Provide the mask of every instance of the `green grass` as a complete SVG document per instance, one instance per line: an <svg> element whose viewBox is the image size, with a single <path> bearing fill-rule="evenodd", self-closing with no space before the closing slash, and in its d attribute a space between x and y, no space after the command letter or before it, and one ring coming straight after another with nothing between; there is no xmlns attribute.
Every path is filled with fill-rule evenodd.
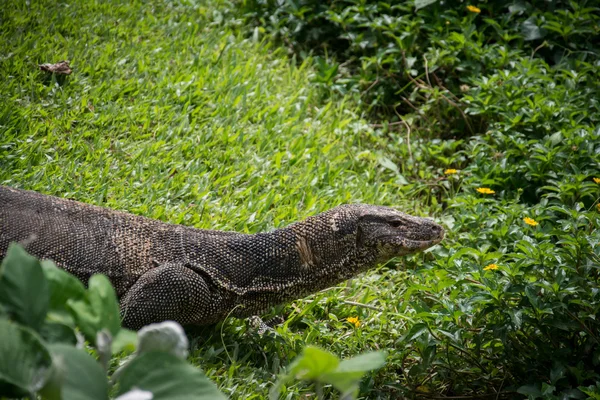
<svg viewBox="0 0 600 400"><path fill-rule="evenodd" d="M307 84L314 73L310 61L297 66L283 52L245 38L218 21L218 4L156 1L151 4L111 2L75 2L68 4L48 1L2 7L0 65L5 77L0 84L0 184L29 189L197 227L252 232L275 228L346 202L363 202L397 206L415 214L425 213L401 196L396 177L379 166L384 153L368 125L358 117L351 102L323 103L318 90ZM346 286L298 302L286 312L300 309L281 330L277 341L247 332L245 322L232 319L220 326L204 329L196 334L193 360L233 398L263 398L277 375L307 343L321 344L342 357L392 345L402 332L408 317L395 317L402 307L393 300L403 293L405 274L392 268L372 273ZM38 70L37 64L69 59L75 72L59 83ZM368 303L385 311L343 305L342 300ZM343 319L358 315L363 325L357 330Z"/></svg>
<svg viewBox="0 0 600 400"><path fill-rule="evenodd" d="M350 104L321 104L316 92L305 84L312 73L308 63L295 67L282 53L243 38L213 20L214 5L195 7L160 1L152 6L84 3L70 5L32 4L32 9L4 10L2 66L7 76L0 89L4 100L1 111L2 131L1 183L79 199L178 223L206 227L255 231L283 224L343 202L373 202L398 205L401 201L393 183L374 167L369 129L357 118ZM38 63L70 59L75 72L61 86L37 70Z"/></svg>
<svg viewBox="0 0 600 400"><path fill-rule="evenodd" d="M595 44L600 31L598 10L581 2L554 1L552 11L533 3L509 9L504 2L490 0L480 3L481 14L439 1L417 11L412 0L400 6L355 0L299 9L290 2L274 11L274 2L176 1L157 0L150 4L111 2L19 2L0 11L0 66L5 76L0 85L0 184L30 189L196 227L254 232L278 227L345 202L363 202L395 206L409 213L434 216L448 227L445 241L431 251L389 263L345 284L281 308L288 317L275 336L258 336L244 321L231 318L220 325L191 330L192 360L233 399L264 399L277 376L308 343L320 346L343 358L371 350L387 350L387 366L365 377L360 394L366 398L465 396L472 398L585 398L600 393L600 319L600 184L599 54ZM38 71L37 64L70 59L75 73L58 81ZM312 386L294 382L283 389L282 399L315 395ZM361 118L381 109L392 119L375 125ZM323 38L321 57L306 56L314 47ZM359 328L345 319L359 317ZM539 225L527 225L524 217L533 218ZM495 193L477 193L484 186Z"/></svg>

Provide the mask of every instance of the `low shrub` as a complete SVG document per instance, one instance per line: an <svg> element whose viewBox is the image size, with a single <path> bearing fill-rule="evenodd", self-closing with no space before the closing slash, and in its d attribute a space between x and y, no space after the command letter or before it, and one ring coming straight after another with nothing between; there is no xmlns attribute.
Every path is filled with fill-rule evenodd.
<svg viewBox="0 0 600 400"><path fill-rule="evenodd" d="M600 137L599 120L600 10L591 2L505 2L453 3L432 0L401 2L347 0L340 2L242 0L242 12L263 32L286 46L296 57L316 57L318 74L313 83L325 89L325 96L349 95L356 99L372 122L372 133L389 157L380 164L394 177L399 190L416 203L437 209L449 232L443 244L425 255L408 260L407 289L396 312L411 319L406 332L395 341L390 364L398 369L382 376L380 384L398 395L410 397L463 396L475 398L527 397L554 399L600 397L599 275L600 255Z"/></svg>

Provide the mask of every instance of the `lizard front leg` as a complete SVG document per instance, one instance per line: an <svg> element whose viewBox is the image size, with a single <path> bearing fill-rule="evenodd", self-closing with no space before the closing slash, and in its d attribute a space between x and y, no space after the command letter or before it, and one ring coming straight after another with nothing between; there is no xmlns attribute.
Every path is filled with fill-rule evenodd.
<svg viewBox="0 0 600 400"><path fill-rule="evenodd" d="M221 311L220 306L221 300L219 295L210 289L203 277L190 269L176 265L164 265L155 268L143 274L121 299L120 304L123 326L132 329L139 329L147 324L169 320L175 321L183 325L192 324L206 325L215 322Z"/></svg>

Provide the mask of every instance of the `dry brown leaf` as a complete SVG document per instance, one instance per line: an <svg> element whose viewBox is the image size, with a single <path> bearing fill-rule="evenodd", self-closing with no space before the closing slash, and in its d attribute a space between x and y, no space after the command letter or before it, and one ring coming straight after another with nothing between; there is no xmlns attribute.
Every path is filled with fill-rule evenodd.
<svg viewBox="0 0 600 400"><path fill-rule="evenodd" d="M51 73L58 74L69 75L72 73L72 69L70 68L68 59L57 63L53 64L48 63L39 65L40 70Z"/></svg>

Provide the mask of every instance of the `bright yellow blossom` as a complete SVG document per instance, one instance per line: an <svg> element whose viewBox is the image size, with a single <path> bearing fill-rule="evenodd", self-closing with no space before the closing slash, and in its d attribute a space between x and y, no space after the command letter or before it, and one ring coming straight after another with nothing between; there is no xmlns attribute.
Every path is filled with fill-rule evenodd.
<svg viewBox="0 0 600 400"><path fill-rule="evenodd" d="M528 225L533 226L537 226L539 223L533 219L528 217L526 217L522 220Z"/></svg>
<svg viewBox="0 0 600 400"><path fill-rule="evenodd" d="M491 263L493 264L490 264L483 268L484 271L497 270L499 268L498 265Z"/></svg>
<svg viewBox="0 0 600 400"><path fill-rule="evenodd" d="M477 14L481 12L481 11L478 7L470 5L467 6L468 11L475 13L477 13Z"/></svg>
<svg viewBox="0 0 600 400"><path fill-rule="evenodd" d="M596 184L600 184L600 178L594 177L593 179Z"/></svg>
<svg viewBox="0 0 600 400"><path fill-rule="evenodd" d="M445 175L450 175L459 173L457 169L446 169L444 172Z"/></svg>
<svg viewBox="0 0 600 400"><path fill-rule="evenodd" d="M355 325L356 329L357 328L360 326L360 322L358 318L359 317L348 317L346 320L350 323Z"/></svg>
<svg viewBox="0 0 600 400"><path fill-rule="evenodd" d="M483 188L479 188L475 189L478 190L476 191L482 194L494 194L495 192L495 191L489 188L481 187Z"/></svg>

